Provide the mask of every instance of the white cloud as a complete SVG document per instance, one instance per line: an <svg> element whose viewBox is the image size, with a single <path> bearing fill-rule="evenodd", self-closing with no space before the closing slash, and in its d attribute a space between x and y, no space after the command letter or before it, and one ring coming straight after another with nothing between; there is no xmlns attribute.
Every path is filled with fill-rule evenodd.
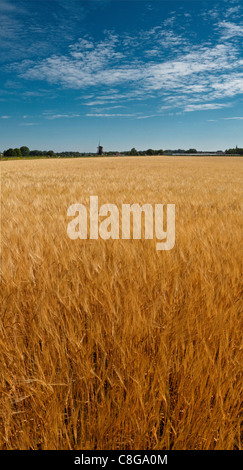
<svg viewBox="0 0 243 470"><path fill-rule="evenodd" d="M233 72L229 75L227 74L223 74L219 77L215 77L215 81L213 82L211 86L214 91L214 96L217 97L230 97L239 94L243 93L243 73L238 72L238 73Z"/></svg>
<svg viewBox="0 0 243 470"><path fill-rule="evenodd" d="M70 114L57 114L43 113L44 117L47 119L51 120L63 118L73 118L78 117L81 115L79 114L74 114L76 113Z"/></svg>
<svg viewBox="0 0 243 470"><path fill-rule="evenodd" d="M163 104L170 108L179 108L192 111L202 109L217 109L228 105L218 103L218 100L230 98L243 93L243 75L241 69L243 62L240 58L240 49L236 42L229 38L243 36L243 32L238 25L225 20L217 23L217 27L221 34L221 41L213 45L209 42L196 45L190 44L188 38L170 29L174 19L173 14L165 30L165 25L156 26L148 31L142 31L135 36L127 35L119 36L107 31L104 41L95 41L90 38L82 38L74 44L70 45L68 55L53 55L36 63L28 60L14 65L13 69L17 70L21 77L30 80L44 80L52 84L58 84L65 88L81 90L87 89L91 92L80 98L86 100L83 104L90 107L111 104L119 106L125 101L138 101L157 97L158 112ZM50 114L46 119L70 118L78 115L66 114ZM218 10L211 10L211 17L218 20ZM96 113L108 117L106 113ZM144 116L151 116L148 112ZM163 53L168 48L169 52ZM229 40L223 41L223 37Z"/></svg>
<svg viewBox="0 0 243 470"><path fill-rule="evenodd" d="M228 18L230 16L239 14L240 9L241 9L240 5L237 6L228 8L228 9L225 14L225 17Z"/></svg>
<svg viewBox="0 0 243 470"><path fill-rule="evenodd" d="M135 114L124 114L116 113L118 114L101 113L89 113L85 115L88 117L113 117L111 118L118 117L134 117L137 115Z"/></svg>
<svg viewBox="0 0 243 470"><path fill-rule="evenodd" d="M235 46L220 44L213 47L206 47L194 48L190 53L182 54L176 59L164 61L155 64L152 62L141 62L136 65L136 59L129 62L124 65L121 63L116 64L116 53L111 51L111 45L107 45L97 46L97 51L90 56L82 52L80 57L60 56L53 56L34 65L28 61L22 63L20 68L22 77L29 79L46 80L51 83L59 83L68 88L78 89L100 85L118 85L128 83L130 86L139 82L142 88L153 90L163 89L165 90L182 89L191 93L201 92L205 91L205 78L212 72L222 72L224 70L232 69L233 61L236 68L237 64L237 52ZM114 95L105 99L113 99ZM94 99L91 103L95 103ZM115 57L115 64L113 60Z"/></svg>
<svg viewBox="0 0 243 470"><path fill-rule="evenodd" d="M158 116L156 115L158 114L153 114L151 115L137 116L136 119L146 119L154 117Z"/></svg>
<svg viewBox="0 0 243 470"><path fill-rule="evenodd" d="M203 103L201 104L197 104L195 105L191 104L186 106L184 110L186 112L199 111L206 110L219 109L231 106L227 103L228 104L222 103Z"/></svg>
<svg viewBox="0 0 243 470"><path fill-rule="evenodd" d="M24 126L29 127L30 126L34 126L38 125L38 123L30 122L23 122L25 123L20 123L20 126Z"/></svg>
<svg viewBox="0 0 243 470"><path fill-rule="evenodd" d="M225 21L225 20L218 23L218 29L220 30L222 37L222 39L226 40L230 38L237 37L243 37L243 24L236 24L229 21Z"/></svg>
<svg viewBox="0 0 243 470"><path fill-rule="evenodd" d="M12 117L8 115L7 115L3 115L2 114L1 119L8 119Z"/></svg>
<svg viewBox="0 0 243 470"><path fill-rule="evenodd" d="M243 120L243 117L239 116L235 117L222 118L225 120Z"/></svg>

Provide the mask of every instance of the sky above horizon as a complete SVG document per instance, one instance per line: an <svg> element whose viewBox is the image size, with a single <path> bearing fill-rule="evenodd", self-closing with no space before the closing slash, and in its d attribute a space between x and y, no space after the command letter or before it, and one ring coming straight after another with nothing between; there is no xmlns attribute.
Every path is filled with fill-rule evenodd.
<svg viewBox="0 0 243 470"><path fill-rule="evenodd" d="M170 0L0 0L0 65L1 69L0 106L0 151L25 145L32 149L63 151L95 152L99 141L107 151L119 151L132 149L172 149L223 150L237 146L243 148L243 0L198 1Z"/></svg>

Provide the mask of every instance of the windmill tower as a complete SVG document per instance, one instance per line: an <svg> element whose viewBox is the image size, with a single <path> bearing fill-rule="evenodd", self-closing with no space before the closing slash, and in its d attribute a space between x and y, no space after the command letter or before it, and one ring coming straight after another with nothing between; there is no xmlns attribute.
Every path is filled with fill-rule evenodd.
<svg viewBox="0 0 243 470"><path fill-rule="evenodd" d="M100 144L100 141L99 144L97 148L97 153L98 155L102 155L103 153L103 148Z"/></svg>

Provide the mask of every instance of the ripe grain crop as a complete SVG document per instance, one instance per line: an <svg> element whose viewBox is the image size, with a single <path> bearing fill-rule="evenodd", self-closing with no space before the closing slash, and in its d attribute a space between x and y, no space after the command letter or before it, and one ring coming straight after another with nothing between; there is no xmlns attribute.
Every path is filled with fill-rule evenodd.
<svg viewBox="0 0 243 470"><path fill-rule="evenodd" d="M199 449L241 449L242 387L242 260L242 238L243 228L242 205L242 159L234 157L161 157L69 159L1 162L2 198L1 226L2 270L0 292L0 449ZM98 195L100 204L145 203L171 203L176 205L176 243L172 251L156 251L155 240L70 240L67 235L67 209L73 202L88 204L90 195Z"/></svg>

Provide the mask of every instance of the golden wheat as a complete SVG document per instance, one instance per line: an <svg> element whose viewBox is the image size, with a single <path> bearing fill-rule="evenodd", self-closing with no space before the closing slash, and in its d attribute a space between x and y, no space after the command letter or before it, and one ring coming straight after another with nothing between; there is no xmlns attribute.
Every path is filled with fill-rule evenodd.
<svg viewBox="0 0 243 470"><path fill-rule="evenodd" d="M241 449L242 355L242 158L125 157L121 158L103 158L1 162L2 196L2 261L0 339L1 394L0 399L0 449ZM90 195L98 195L100 204L145 203L174 203L176 207L176 244L172 251L156 251L155 240L70 240L67 236L67 207L75 202L88 204Z"/></svg>

